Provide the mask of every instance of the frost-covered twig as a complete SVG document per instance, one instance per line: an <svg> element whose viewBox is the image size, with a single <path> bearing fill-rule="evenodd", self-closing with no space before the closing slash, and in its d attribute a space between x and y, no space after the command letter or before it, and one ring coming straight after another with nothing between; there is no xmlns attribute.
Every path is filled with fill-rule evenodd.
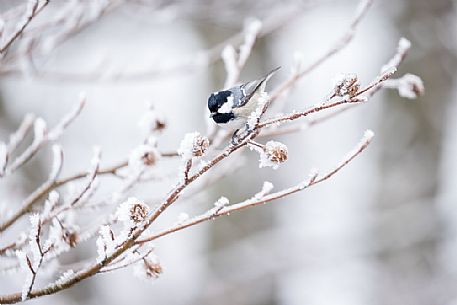
<svg viewBox="0 0 457 305"><path fill-rule="evenodd" d="M21 205L20 209L15 212L3 222L0 225L0 232L4 231L20 218L21 216L30 211L30 209L36 201L37 199L42 197L46 193L50 190L58 177L62 168L63 158L63 153L62 148L58 145L53 145L53 162L52 169L47 181L45 182L37 189L25 199Z"/></svg>
<svg viewBox="0 0 457 305"><path fill-rule="evenodd" d="M223 88L228 88L234 85L237 81L239 77L241 71L245 65L250 55L255 42L257 37L260 32L262 25L261 21L255 19L250 21L245 25L244 32L244 42L240 45L238 53L235 49L232 44L227 45L222 52L222 57L225 67L227 73L227 77Z"/></svg>
<svg viewBox="0 0 457 305"><path fill-rule="evenodd" d="M24 118L19 127L14 133L10 135L9 143L7 145L2 143L4 146L4 155L0 154L0 178L4 175L7 165L11 155L24 140L33 125L36 117L32 114L27 114Z"/></svg>
<svg viewBox="0 0 457 305"><path fill-rule="evenodd" d="M12 163L10 166L6 167L5 171L5 175L11 174L26 163L38 152L40 148L48 142L57 140L59 138L66 127L73 122L80 113L85 104L85 97L86 96L82 95L77 105L68 115L64 116L58 124L54 128L47 132L46 123L43 119L39 118L34 122L34 138L31 145L26 148L23 153L18 156Z"/></svg>
<svg viewBox="0 0 457 305"><path fill-rule="evenodd" d="M15 40L19 38L23 34L24 30L28 27L30 23L48 4L50 0L34 0L33 2L29 2L26 11L26 15L21 25L17 27L17 29L11 36L0 48L0 54L5 53Z"/></svg>
<svg viewBox="0 0 457 305"><path fill-rule="evenodd" d="M361 153L370 143L374 135L371 130L367 130L360 141L335 167L321 175L318 175L316 171L312 171L307 179L292 187L276 192L268 194L271 189L271 184L264 185L260 193L245 201L238 203L225 206L220 209L215 213L211 210L201 215L192 218L175 226L168 228L144 238L138 240L135 244L141 244L152 241L161 237L200 223L222 216L231 214L233 212L238 211L282 198L324 181L330 178L344 167Z"/></svg>
<svg viewBox="0 0 457 305"><path fill-rule="evenodd" d="M368 11L374 0L361 0L354 16L348 28L341 38L334 43L329 49L316 60L307 67L297 71L287 80L280 85L271 95L269 99L262 109L260 116L263 116L272 102L280 97L285 92L291 88L295 83L306 75L313 71L326 61L345 47L351 42L356 32L356 30L361 21Z"/></svg>
<svg viewBox="0 0 457 305"><path fill-rule="evenodd" d="M50 210L42 221L44 223L46 223L64 212L74 208L76 204L78 204L87 200L88 196L92 193L92 189L94 188L97 175L99 170L101 153L99 146L94 149L94 156L91 162L92 163L90 171L87 174L87 181L83 187L82 187L81 191L74 195L74 197L67 203L59 207L56 207Z"/></svg>

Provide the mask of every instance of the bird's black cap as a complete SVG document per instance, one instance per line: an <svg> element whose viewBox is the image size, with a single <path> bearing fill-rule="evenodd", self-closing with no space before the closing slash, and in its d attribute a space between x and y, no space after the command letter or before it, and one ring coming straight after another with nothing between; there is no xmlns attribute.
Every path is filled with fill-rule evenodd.
<svg viewBox="0 0 457 305"><path fill-rule="evenodd" d="M216 93L211 94L209 98L208 99L208 107L211 113L213 113L217 112L220 107L227 101L227 97L228 97L232 94L230 93L232 92L224 90L226 91L220 91Z"/></svg>

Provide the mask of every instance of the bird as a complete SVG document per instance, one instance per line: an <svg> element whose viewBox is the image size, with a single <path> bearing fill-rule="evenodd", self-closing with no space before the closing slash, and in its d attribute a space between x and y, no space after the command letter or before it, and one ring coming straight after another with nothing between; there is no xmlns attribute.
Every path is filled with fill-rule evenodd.
<svg viewBox="0 0 457 305"><path fill-rule="evenodd" d="M208 99L208 108L210 112L210 116L216 124L226 129L235 131L232 137L232 143L238 131L243 125L247 125L247 122L252 112L255 112L260 102L260 98L265 91L267 82L281 67L277 67L269 72L264 76L258 79L251 81L223 90L212 93Z"/></svg>

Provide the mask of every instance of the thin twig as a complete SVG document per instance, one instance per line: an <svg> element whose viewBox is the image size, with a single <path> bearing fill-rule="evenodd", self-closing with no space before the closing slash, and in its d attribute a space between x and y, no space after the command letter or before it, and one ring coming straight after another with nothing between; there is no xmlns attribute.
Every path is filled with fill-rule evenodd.
<svg viewBox="0 0 457 305"><path fill-rule="evenodd" d="M24 22L18 29L10 38L0 49L0 54L1 54L7 51L9 47L13 44L14 41L20 37L33 19L49 4L49 0L44 0L42 5L40 7L39 5L40 1L39 0L35 0L29 14L26 18Z"/></svg>

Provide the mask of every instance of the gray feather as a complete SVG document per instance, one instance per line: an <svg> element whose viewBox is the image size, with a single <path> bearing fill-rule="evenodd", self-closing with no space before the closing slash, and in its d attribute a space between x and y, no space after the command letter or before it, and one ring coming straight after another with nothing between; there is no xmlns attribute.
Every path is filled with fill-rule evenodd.
<svg viewBox="0 0 457 305"><path fill-rule="evenodd" d="M263 77L259 79L245 83L240 86L234 87L228 90L233 91L234 99L238 103L233 105L236 108L244 106L250 101L255 94L265 92L266 83L272 76L276 71L280 69L279 66L268 73Z"/></svg>

